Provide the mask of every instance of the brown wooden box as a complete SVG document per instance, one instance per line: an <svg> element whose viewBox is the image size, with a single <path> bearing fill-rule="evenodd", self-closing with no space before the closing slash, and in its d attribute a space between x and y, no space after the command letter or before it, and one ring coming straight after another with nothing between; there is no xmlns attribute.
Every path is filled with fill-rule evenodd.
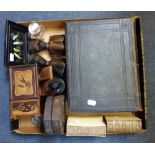
<svg viewBox="0 0 155 155"><path fill-rule="evenodd" d="M23 65L19 66L11 66L9 67L10 85L10 99L11 101L18 100L30 99L34 99L39 97L38 80L38 75L37 66L35 65Z"/></svg>
<svg viewBox="0 0 155 155"><path fill-rule="evenodd" d="M39 131L40 134L41 130L42 129L37 128L32 122L32 117L36 115L40 115L40 92L38 82L38 70L37 65L33 65L27 64L29 65L25 65L11 66L9 67L10 85L10 108L11 120L15 120L17 121L12 121L11 126L12 126L12 130L18 133L35 133ZM28 127L30 123L31 127Z"/></svg>

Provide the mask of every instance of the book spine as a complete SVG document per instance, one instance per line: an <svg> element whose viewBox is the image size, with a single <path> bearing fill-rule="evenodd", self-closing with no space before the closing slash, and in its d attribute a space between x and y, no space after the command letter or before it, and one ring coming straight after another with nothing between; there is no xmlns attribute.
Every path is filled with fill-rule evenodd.
<svg viewBox="0 0 155 155"><path fill-rule="evenodd" d="M117 121L119 120L115 121L117 120L113 120L111 121L107 121L107 133L134 133L141 132L142 130L142 124L140 120L139 121L135 120L134 121L132 120L125 120L121 121L123 120Z"/></svg>
<svg viewBox="0 0 155 155"><path fill-rule="evenodd" d="M67 131L66 135L69 136L106 136L106 126L94 127L89 127L75 126L71 126L67 125Z"/></svg>
<svg viewBox="0 0 155 155"><path fill-rule="evenodd" d="M70 50L70 48L68 44L69 40L68 42L69 38L69 23L66 22L65 35L65 45L66 59L66 74L67 72L66 76L66 80L69 81L71 80L69 74L67 73L69 73L71 69L70 68L69 59L70 61L70 55L68 51ZM70 84L71 83L67 82L67 93L68 95L67 96L68 100L66 105L65 106L66 110L69 111L71 110L69 110L71 105L70 104L70 88L69 90L70 86Z"/></svg>
<svg viewBox="0 0 155 155"><path fill-rule="evenodd" d="M140 52L138 47L139 45L138 39L137 37L138 33L137 30L137 26L136 19L139 17L133 17L132 20L132 35L133 39L134 51L134 55L135 71L136 87L136 95L137 103L141 103L139 104L137 104L137 111L142 111L142 107L141 106L140 107L142 101L141 100L140 86L139 82L140 83L139 71L139 67L138 54Z"/></svg>
<svg viewBox="0 0 155 155"><path fill-rule="evenodd" d="M142 53L143 67L143 72L144 80L143 78L144 92L144 113L145 125L144 127L146 130L147 126L147 110L148 112L147 107L147 93L146 82L146 78L145 63L144 48L144 41L142 32L142 30L140 34L141 36L141 43ZM141 21L140 22L141 24Z"/></svg>

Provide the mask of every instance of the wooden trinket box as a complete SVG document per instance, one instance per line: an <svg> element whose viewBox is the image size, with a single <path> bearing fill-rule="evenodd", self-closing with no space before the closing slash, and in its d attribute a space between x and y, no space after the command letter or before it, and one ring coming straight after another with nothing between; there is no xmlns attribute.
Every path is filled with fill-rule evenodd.
<svg viewBox="0 0 155 155"><path fill-rule="evenodd" d="M10 83L10 99L11 101L16 100L33 99L37 98L39 97L38 84L38 73L37 66L35 65L24 65L20 66L11 66L9 67Z"/></svg>

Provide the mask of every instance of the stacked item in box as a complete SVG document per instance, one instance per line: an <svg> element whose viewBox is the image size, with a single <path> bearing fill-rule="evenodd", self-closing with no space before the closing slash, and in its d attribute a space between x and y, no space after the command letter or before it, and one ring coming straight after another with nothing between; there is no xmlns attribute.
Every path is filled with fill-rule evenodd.
<svg viewBox="0 0 155 155"><path fill-rule="evenodd" d="M16 132L33 133L60 134L64 134L65 116L64 102L65 100L64 94L65 90L65 63L64 40L64 35L51 35L47 44L44 40L43 35L43 25L36 23L31 23L29 26L29 32L25 26L14 23L10 21L7 21L7 34L8 38L7 42L8 56L5 63L9 65L10 87L10 94L11 112L12 124L18 124L16 125L12 125L12 130L16 130ZM11 38L11 40L8 39Z"/></svg>
<svg viewBox="0 0 155 155"><path fill-rule="evenodd" d="M6 32L6 48L5 63L9 65L11 118L12 130L18 133L27 134L51 134L49 135L65 134L68 136L99 136L104 137L108 134L133 133L143 132L141 130L146 128L146 106L145 85L144 72L143 53L141 45L141 34L139 18L135 17L132 18L106 19L96 20L71 20L30 22L19 24L7 21Z"/></svg>

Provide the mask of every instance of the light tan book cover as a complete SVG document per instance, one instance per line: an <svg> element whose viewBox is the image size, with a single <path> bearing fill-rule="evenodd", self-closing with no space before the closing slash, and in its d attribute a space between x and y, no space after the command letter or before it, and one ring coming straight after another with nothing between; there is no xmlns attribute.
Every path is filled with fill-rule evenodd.
<svg viewBox="0 0 155 155"><path fill-rule="evenodd" d="M133 133L142 132L142 123L141 119L135 116L107 116L105 117L107 128L107 133Z"/></svg>
<svg viewBox="0 0 155 155"><path fill-rule="evenodd" d="M69 136L106 136L106 125L103 119L103 116L86 117L74 116L69 116L67 122L67 131L66 135Z"/></svg>

